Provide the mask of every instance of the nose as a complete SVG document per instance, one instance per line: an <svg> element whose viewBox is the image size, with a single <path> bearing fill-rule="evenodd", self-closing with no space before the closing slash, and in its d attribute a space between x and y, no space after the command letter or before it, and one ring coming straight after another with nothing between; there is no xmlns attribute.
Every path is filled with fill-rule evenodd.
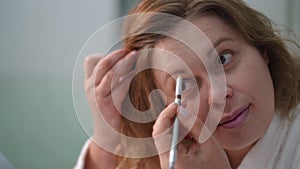
<svg viewBox="0 0 300 169"><path fill-rule="evenodd" d="M233 91L232 87L231 87L227 85L226 88L220 88L216 91L211 90L209 95L208 100L209 105L216 104L221 104L227 102L225 101L233 97Z"/></svg>
<svg viewBox="0 0 300 169"><path fill-rule="evenodd" d="M226 99L232 98L233 94L233 90L232 87L228 86L226 86Z"/></svg>

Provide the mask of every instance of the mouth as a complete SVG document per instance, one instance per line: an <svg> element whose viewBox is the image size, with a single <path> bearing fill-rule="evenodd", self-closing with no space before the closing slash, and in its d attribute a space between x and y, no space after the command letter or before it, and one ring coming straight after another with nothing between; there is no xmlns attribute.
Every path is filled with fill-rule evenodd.
<svg viewBox="0 0 300 169"><path fill-rule="evenodd" d="M221 120L221 121L218 126L221 126L228 129L232 129L237 127L241 125L245 120L246 122L247 116L248 118L250 103L249 105L239 108L233 112L228 115L225 115Z"/></svg>

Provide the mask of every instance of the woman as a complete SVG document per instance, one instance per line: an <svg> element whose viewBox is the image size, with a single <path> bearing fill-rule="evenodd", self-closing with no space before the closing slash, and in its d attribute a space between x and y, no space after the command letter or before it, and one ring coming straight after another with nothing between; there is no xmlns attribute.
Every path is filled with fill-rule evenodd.
<svg viewBox="0 0 300 169"><path fill-rule="evenodd" d="M204 33L214 46L218 56L218 63L214 57L210 57L207 63L201 62L195 53L178 40L158 34L153 34L146 32L157 28L162 29L166 32L176 29L179 23L166 24L166 20L153 16L127 21L124 26L126 38L124 49L113 52L102 59L95 57L89 57L86 62L86 89L89 101L93 110L95 119L95 128L93 138L97 142L119 145L118 140L112 138L105 140L103 136L106 131L97 120L98 107L110 126L125 135L138 138L155 137L163 133L166 137L170 136L170 132L166 132L172 125L174 118L177 113L185 129L191 118L196 119L185 137L178 145L176 168L184 169L199 168L212 168L216 169L237 168L241 169L254 168L300 168L300 135L297 130L300 126L299 114L300 74L300 65L287 49L283 39L276 34L269 19L262 14L250 8L240 0L145 0L132 10L131 14L143 12L156 12L173 15L186 20L193 24ZM79 160L83 159L83 164L78 164L77 168L168 168L168 160L169 152L159 151L163 142L155 139L155 147L160 154L152 157L138 158L133 158L118 156L105 150L94 142L87 142ZM156 51L139 54L139 50L154 49L169 51L180 58L188 66L192 73L192 78L186 70L171 76L176 77L180 74L184 79L184 104L179 107L171 102L174 98L174 79L166 72L156 69L149 69L139 72L132 81L132 67L136 63L136 67L142 67L147 64L165 66L180 64L178 60L159 55ZM121 116L118 110L125 111L123 100L128 93L123 89L130 85L129 98L134 107L140 111L160 112L155 121L147 123L133 122ZM203 143L199 143L199 136L211 106L216 105L218 100L225 100L223 114L212 136ZM216 99L207 69L211 65L222 66L226 78L225 95L220 98ZM147 99L153 89L161 89L165 96ZM195 92L201 99L201 104L197 104L197 112L193 111ZM119 94L120 100L116 106L112 100L113 89ZM119 83L111 90L112 78L116 78ZM205 53L209 53L207 48L200 48ZM90 90L95 86L95 95ZM156 105L152 110L151 104ZM170 66L172 70L177 66ZM297 44L290 40L294 44L299 48Z"/></svg>

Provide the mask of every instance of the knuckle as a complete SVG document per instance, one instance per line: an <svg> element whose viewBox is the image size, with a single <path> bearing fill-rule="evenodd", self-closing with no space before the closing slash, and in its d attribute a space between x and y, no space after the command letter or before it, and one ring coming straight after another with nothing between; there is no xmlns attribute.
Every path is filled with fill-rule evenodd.
<svg viewBox="0 0 300 169"><path fill-rule="evenodd" d="M91 89L91 85L89 80L85 80L84 84L84 88L87 94Z"/></svg>
<svg viewBox="0 0 300 169"><path fill-rule="evenodd" d="M87 78L89 79L85 79L84 82L84 87L86 91L89 91L96 88L95 83L95 79L91 78Z"/></svg>
<svg viewBox="0 0 300 169"><path fill-rule="evenodd" d="M103 98L100 93L102 92L98 90L96 90L95 95L95 96L97 100L97 101L101 101L102 103Z"/></svg>
<svg viewBox="0 0 300 169"><path fill-rule="evenodd" d="M106 58L104 59L102 59L99 64L99 68L108 68L110 65L110 60Z"/></svg>
<svg viewBox="0 0 300 169"><path fill-rule="evenodd" d="M87 68L88 68L95 59L95 56L91 55L89 55L85 58L84 63L84 67Z"/></svg>
<svg viewBox="0 0 300 169"><path fill-rule="evenodd" d="M98 102L104 105L109 105L111 101L110 102L109 96L103 96L104 91L102 90L104 89L97 89L96 91L95 89L95 94L94 95L97 101Z"/></svg>

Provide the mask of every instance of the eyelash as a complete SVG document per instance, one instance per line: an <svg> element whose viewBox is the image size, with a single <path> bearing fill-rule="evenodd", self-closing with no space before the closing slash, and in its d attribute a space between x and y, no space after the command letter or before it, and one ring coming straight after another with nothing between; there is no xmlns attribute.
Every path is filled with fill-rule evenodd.
<svg viewBox="0 0 300 169"><path fill-rule="evenodd" d="M233 55L233 52L231 51L225 51L223 52L219 55L219 56L217 60L217 62L220 66L220 64L224 66L222 67L224 67L229 64L232 60L233 58L232 59ZM227 64L222 63L222 59L221 56L225 56L226 55L230 55L229 58L230 56L228 63L224 62Z"/></svg>
<svg viewBox="0 0 300 169"><path fill-rule="evenodd" d="M182 92L184 92L189 91L183 88L186 88L187 85L184 85L188 82L191 82L189 83L193 82L192 79L188 78L184 78L182 81ZM189 89L189 88L188 87L188 89Z"/></svg>
<svg viewBox="0 0 300 169"><path fill-rule="evenodd" d="M185 93L187 93L192 90L193 91L192 89L196 87L198 87L196 88L200 87L201 83L201 79L199 77L195 77L193 78L183 78L183 84L182 91L183 95ZM187 83L189 83L189 86L185 85L185 86L183 85ZM184 89L185 88L187 89Z"/></svg>

